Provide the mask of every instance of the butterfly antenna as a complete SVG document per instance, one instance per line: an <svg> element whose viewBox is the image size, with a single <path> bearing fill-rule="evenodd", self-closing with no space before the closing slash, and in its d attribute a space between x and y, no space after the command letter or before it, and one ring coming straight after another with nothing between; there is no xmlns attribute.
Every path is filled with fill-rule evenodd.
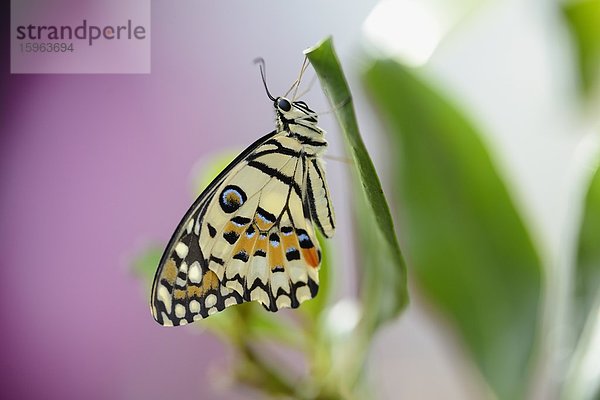
<svg viewBox="0 0 600 400"><path fill-rule="evenodd" d="M268 88L266 81L266 69L265 60L261 57L259 57L254 60L254 64L259 64L259 67L263 84L267 94L270 100L274 101L276 100L271 94Z"/></svg>
<svg viewBox="0 0 600 400"><path fill-rule="evenodd" d="M294 91L294 93L292 97L294 101L297 99L297 94L300 87L301 82L304 74L308 66L308 58L305 56L298 80L298 82Z"/></svg>
<svg viewBox="0 0 600 400"><path fill-rule="evenodd" d="M300 85L303 75L306 70L308 66L308 60L306 56L305 57L298 77L293 83L289 90L285 93L284 97L287 97L294 89L294 93L292 97L292 101L293 101L297 98L296 95Z"/></svg>

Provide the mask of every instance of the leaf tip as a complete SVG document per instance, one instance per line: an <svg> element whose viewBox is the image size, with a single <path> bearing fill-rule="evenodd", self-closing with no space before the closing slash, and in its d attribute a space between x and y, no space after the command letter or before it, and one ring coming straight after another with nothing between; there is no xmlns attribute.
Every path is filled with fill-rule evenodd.
<svg viewBox="0 0 600 400"><path fill-rule="evenodd" d="M326 46L328 47L332 47L333 37L330 35L322 39L313 46L306 49L302 52L307 56L308 56L318 50Z"/></svg>

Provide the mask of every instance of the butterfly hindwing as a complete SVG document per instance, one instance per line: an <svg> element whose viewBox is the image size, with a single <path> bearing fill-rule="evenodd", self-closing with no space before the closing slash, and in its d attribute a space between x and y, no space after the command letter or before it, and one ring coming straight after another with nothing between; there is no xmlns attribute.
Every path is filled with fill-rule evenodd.
<svg viewBox="0 0 600 400"><path fill-rule="evenodd" d="M328 186L325 176L324 170L321 161L317 158L307 161L307 178L306 182L307 188L307 195L310 207L311 216L323 234L328 238L332 237L335 229L335 218Z"/></svg>
<svg viewBox="0 0 600 400"><path fill-rule="evenodd" d="M163 254L154 278L151 296L151 310L155 320L164 326L179 325L208 316L212 307L205 307L212 304L213 300L209 295L214 294L220 298L224 295L216 290L218 279L213 280L208 268L208 259L201 249L200 242L201 231L208 206L212 203L216 192L228 177L236 175L245 165L244 161L253 153L278 133L274 131L257 140L224 169L201 194L187 212L179 224ZM226 300L229 304L236 299L238 303L244 301L233 293L231 298L225 299L221 302L216 301L213 312L223 308ZM208 276L207 280L202 278ZM191 301L196 300L198 304Z"/></svg>
<svg viewBox="0 0 600 400"><path fill-rule="evenodd" d="M226 265L223 284L237 291L247 301L259 301L267 310L276 311L281 308L298 307L300 303L315 296L318 288L318 268L320 264L320 250L315 239L311 221L305 218L301 191L299 187L294 189L295 184L289 185L273 177L260 195L254 216L242 227L240 236L231 252L232 260ZM303 173L301 160L295 159L294 168L286 169L291 173L287 176L297 183L302 183ZM274 185L271 189L267 190L268 185ZM279 171L285 173L286 167ZM275 198L273 193L279 193Z"/></svg>
<svg viewBox="0 0 600 400"><path fill-rule="evenodd" d="M246 301L259 301L267 310L275 311L281 308L294 307L316 295L318 287L318 270L321 258L311 219L311 213L326 221L324 213L319 214L322 192L318 194L319 203L306 189L311 176L310 161L303 160L301 145L295 140L279 133L265 136L244 152L202 193L181 222L164 254L155 278L152 294L152 310L155 320L164 325L180 325L204 318L229 306ZM318 205L317 209L307 209L309 203ZM317 187L327 189L313 178Z"/></svg>

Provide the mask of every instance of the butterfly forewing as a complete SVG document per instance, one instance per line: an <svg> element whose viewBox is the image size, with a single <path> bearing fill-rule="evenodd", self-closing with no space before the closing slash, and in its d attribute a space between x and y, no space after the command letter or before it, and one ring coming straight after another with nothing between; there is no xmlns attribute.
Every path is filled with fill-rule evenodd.
<svg viewBox="0 0 600 400"><path fill-rule="evenodd" d="M322 169L305 158L302 144L283 131L263 137L231 163L200 196L183 219L165 251L154 281L151 306L154 318L162 325L181 325L206 317L227 307L246 301L259 301L267 310L276 311L281 308L295 307L316 295L318 288L318 273L321 257L311 219L315 218L326 235L333 232L333 214ZM317 195L313 193L311 187L316 187Z"/></svg>

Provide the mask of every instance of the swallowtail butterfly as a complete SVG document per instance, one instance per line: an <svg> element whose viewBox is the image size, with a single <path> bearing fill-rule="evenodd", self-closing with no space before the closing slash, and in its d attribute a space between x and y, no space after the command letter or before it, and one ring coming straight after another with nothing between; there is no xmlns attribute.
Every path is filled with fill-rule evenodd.
<svg viewBox="0 0 600 400"><path fill-rule="evenodd" d="M276 129L253 143L223 170L200 195L187 212L177 227L162 256L154 279L151 296L151 310L155 320L163 326L178 326L205 318L230 306L249 301L257 301L270 311L276 311L282 308L296 308L303 302L316 296L318 289L318 272L321 262L321 253L315 233L315 226L329 239L335 230L334 214L321 158L327 146L323 131L317 124L317 115L304 102L284 97L273 97L268 90L262 61L261 70L263 82L268 96L273 103L276 117ZM292 87L297 91L300 77Z"/></svg>

